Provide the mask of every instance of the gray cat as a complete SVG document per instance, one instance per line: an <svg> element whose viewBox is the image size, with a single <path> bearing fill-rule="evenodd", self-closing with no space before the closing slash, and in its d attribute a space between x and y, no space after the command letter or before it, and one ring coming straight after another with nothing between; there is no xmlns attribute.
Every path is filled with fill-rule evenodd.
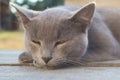
<svg viewBox="0 0 120 80"><path fill-rule="evenodd" d="M24 63L33 62L34 65L38 67L45 68L45 67L50 68L59 68L76 64L79 64L87 62L100 61L110 60L119 59L120 57L120 9L99 8L95 8L95 3L90 3L82 7L62 7L50 8L43 11L35 11L23 8L19 6L12 4L11 5L16 8L17 11L21 17L22 21L24 25L25 33L25 44L26 52L22 53L19 57L20 62Z"/></svg>

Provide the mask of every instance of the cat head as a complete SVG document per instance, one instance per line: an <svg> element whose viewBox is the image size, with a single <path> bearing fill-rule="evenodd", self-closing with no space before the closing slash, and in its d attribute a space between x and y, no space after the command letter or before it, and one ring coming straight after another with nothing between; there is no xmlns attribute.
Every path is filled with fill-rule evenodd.
<svg viewBox="0 0 120 80"><path fill-rule="evenodd" d="M16 9L20 16L24 25L25 31L25 46L27 51L33 56L34 64L35 66L42 67L55 67L57 68L65 66L69 64L73 64L80 61L81 57L84 56L85 53L87 49L88 43L88 29L90 28L89 24L91 23L94 13L95 9L95 3L90 3L79 9L77 9L73 11L68 9L64 7L60 7L47 9L43 11L35 11L23 8L19 6L12 4L11 5L16 8Z"/></svg>

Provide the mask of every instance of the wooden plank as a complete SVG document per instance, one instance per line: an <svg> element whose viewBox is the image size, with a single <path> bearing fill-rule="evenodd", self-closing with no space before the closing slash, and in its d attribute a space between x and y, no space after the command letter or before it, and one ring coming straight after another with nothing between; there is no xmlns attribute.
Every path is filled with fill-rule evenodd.
<svg viewBox="0 0 120 80"><path fill-rule="evenodd" d="M53 70L46 70L40 69L33 67L15 66L14 67L8 66L0 66L0 80L120 80L120 68L118 67L81 67L61 69Z"/></svg>
<svg viewBox="0 0 120 80"><path fill-rule="evenodd" d="M19 51L15 50L17 51L13 50L0 50L0 64L18 64L19 62L18 63L18 58L19 54L23 51Z"/></svg>
<svg viewBox="0 0 120 80"><path fill-rule="evenodd" d="M24 51L11 50L0 50L0 66L34 66L31 64L20 64L18 60L18 56Z"/></svg>
<svg viewBox="0 0 120 80"><path fill-rule="evenodd" d="M5 50L0 50L0 66L33 66L33 64L20 64L18 60L18 56L24 51L14 51L10 50L12 51L8 50L9 51ZM94 67L120 67L120 60L113 60L111 61L107 61L99 62L95 62L83 64L77 65L75 66L81 66Z"/></svg>
<svg viewBox="0 0 120 80"><path fill-rule="evenodd" d="M65 68L61 69L51 70L37 68L27 64L19 64L18 59L17 61L18 55L23 51L0 51L0 80L120 80L120 68L119 64L120 66L120 61L118 60L119 61L114 61L100 62L92 63L82 64L82 66L76 67ZM96 66L97 67L92 67L92 66ZM115 64L114 66L112 65ZM91 67L88 67L89 66ZM103 66L105 67L102 67Z"/></svg>

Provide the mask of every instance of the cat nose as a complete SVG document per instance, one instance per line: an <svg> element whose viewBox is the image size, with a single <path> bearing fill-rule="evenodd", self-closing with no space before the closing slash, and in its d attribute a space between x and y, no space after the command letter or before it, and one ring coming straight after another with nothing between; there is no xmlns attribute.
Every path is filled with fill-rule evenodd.
<svg viewBox="0 0 120 80"><path fill-rule="evenodd" d="M43 61L47 64L52 58L53 57L42 57Z"/></svg>

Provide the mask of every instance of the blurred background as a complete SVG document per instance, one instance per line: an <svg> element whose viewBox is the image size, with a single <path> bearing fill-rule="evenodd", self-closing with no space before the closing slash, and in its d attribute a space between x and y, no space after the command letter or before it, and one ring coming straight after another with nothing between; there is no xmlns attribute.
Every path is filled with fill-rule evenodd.
<svg viewBox="0 0 120 80"><path fill-rule="evenodd" d="M84 5L89 2L94 1L97 3L97 7L107 7L120 8L120 0L0 0L0 50L22 50L24 49L23 38L23 31L22 26L19 24L20 22L18 18L20 18L14 14L16 13L15 9L9 6L9 2L13 2L17 4L26 8L32 9L35 10L43 10L47 8L56 6L65 5L74 5L78 6L80 5Z"/></svg>

